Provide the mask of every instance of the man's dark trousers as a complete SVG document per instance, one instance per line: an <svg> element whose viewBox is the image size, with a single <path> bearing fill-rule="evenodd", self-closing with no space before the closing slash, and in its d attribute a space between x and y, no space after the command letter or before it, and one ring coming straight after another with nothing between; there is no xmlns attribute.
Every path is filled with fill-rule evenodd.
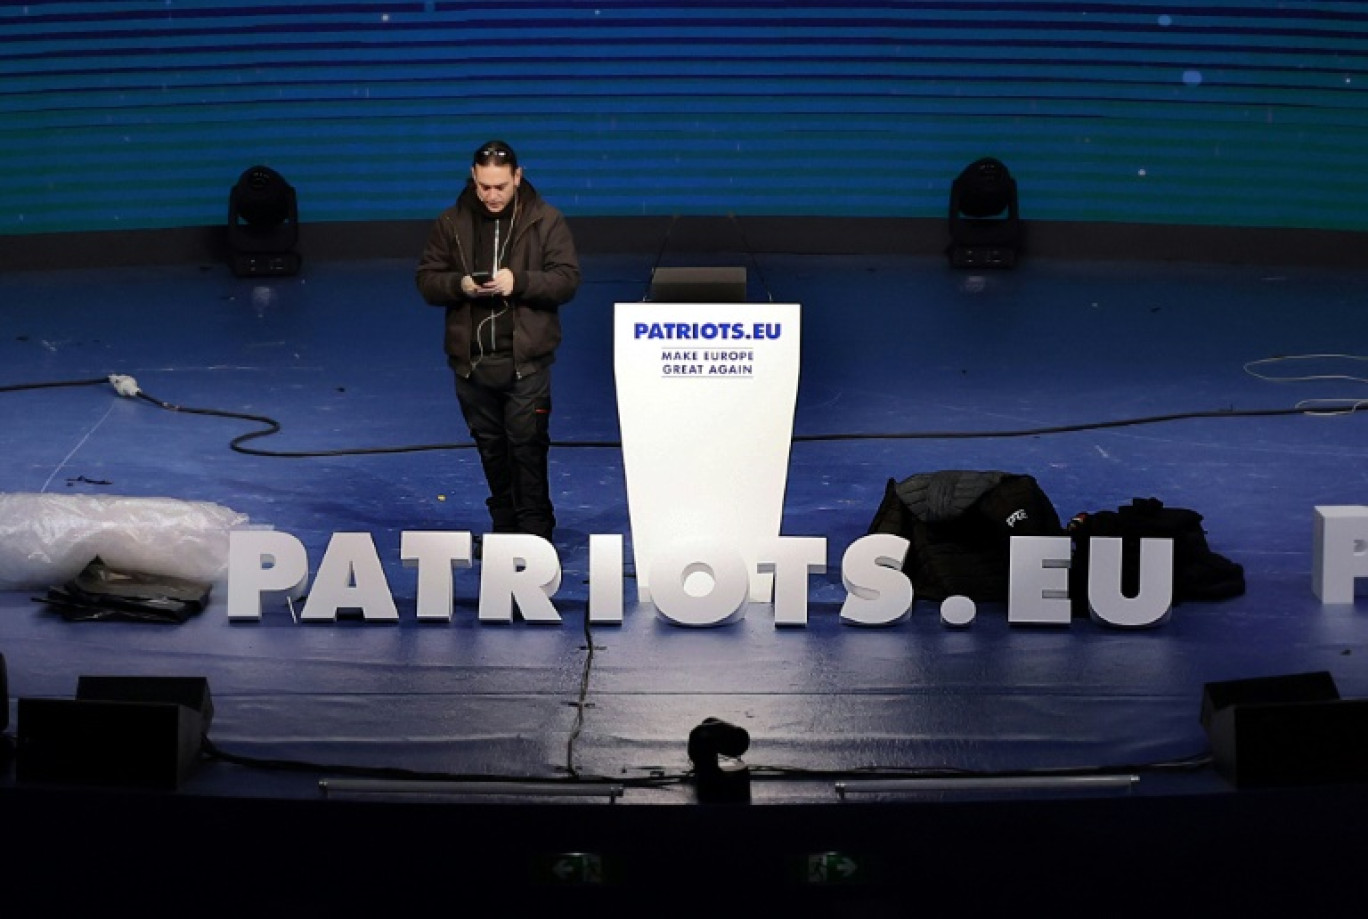
<svg viewBox="0 0 1368 919"><path fill-rule="evenodd" d="M548 483L549 423L551 408L549 367L518 378L510 360L485 358L468 379L456 375L456 389L462 412L478 451L491 495L487 500L494 532L523 532L551 539L555 521Z"/></svg>

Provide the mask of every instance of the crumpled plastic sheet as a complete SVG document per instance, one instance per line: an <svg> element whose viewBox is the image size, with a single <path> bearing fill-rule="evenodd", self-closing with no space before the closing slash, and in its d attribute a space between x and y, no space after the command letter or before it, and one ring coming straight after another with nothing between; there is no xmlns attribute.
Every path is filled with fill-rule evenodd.
<svg viewBox="0 0 1368 919"><path fill-rule="evenodd" d="M115 568L210 582L222 581L226 576L230 530L248 524L248 516L218 504L169 498L19 493L0 493L0 589L32 589L63 583L75 577L96 556Z"/></svg>

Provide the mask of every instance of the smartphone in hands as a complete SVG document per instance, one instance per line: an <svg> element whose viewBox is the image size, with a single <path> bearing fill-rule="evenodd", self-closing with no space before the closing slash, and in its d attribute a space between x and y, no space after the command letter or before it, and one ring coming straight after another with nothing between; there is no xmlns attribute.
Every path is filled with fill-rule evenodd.
<svg viewBox="0 0 1368 919"><path fill-rule="evenodd" d="M493 281L491 273L486 271L476 271L469 274L476 287L482 289L475 292L479 295L488 295L493 291L482 290Z"/></svg>

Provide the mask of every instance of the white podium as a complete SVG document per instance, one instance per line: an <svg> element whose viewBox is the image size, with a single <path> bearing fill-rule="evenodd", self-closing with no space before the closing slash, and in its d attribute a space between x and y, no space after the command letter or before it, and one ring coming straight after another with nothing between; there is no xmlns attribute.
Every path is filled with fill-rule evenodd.
<svg viewBox="0 0 1368 919"><path fill-rule="evenodd" d="M639 602L651 603L651 573L657 560L696 550L733 552L744 562L749 579L749 600L769 602L773 575L756 573L758 557L779 535L787 477L800 362L800 309L799 304L630 302L615 304L615 376L629 514Z"/></svg>

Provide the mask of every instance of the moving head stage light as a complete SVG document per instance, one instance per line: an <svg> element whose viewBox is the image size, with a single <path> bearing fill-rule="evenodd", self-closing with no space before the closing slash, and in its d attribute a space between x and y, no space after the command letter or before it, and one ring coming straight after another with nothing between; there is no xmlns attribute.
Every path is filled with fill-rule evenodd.
<svg viewBox="0 0 1368 919"><path fill-rule="evenodd" d="M688 757L693 764L697 798L700 803L750 803L750 768L739 758L749 749L750 735L745 729L713 717L708 717L691 731L688 740Z"/></svg>
<svg viewBox="0 0 1368 919"><path fill-rule="evenodd" d="M296 191L280 174L266 166L258 165L244 171L230 192L228 223L228 245L231 252L231 268L237 277L288 276L297 274L302 259L294 251L299 235Z"/></svg>
<svg viewBox="0 0 1368 919"><path fill-rule="evenodd" d="M949 224L951 239L949 254L951 264L956 267L978 267L1009 268L1014 267L1021 242L1021 233L1016 182L1003 162L987 156L968 165L953 182L949 207Z"/></svg>

